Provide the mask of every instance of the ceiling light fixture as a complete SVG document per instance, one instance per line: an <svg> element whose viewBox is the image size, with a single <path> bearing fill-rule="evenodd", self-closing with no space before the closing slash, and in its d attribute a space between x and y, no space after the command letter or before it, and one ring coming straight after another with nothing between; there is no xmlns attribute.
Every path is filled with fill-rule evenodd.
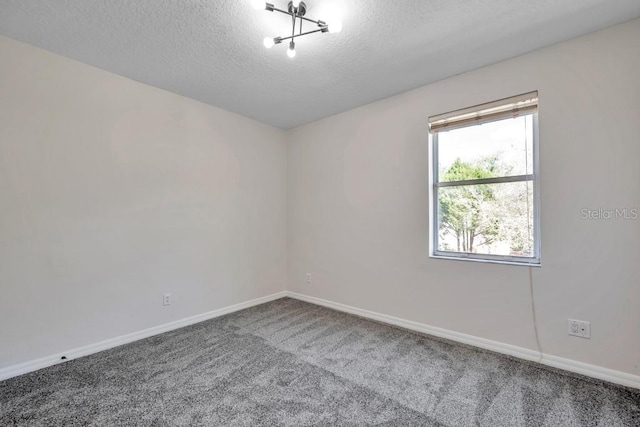
<svg viewBox="0 0 640 427"><path fill-rule="evenodd" d="M289 1L287 10L276 8L273 4L265 2L261 0L251 0L252 6L257 10L263 9L271 12L276 11L291 16L292 22L292 35L285 37L274 37L276 38L266 37L263 41L265 48L270 48L277 44L279 44L286 40L290 40L289 47L287 51L288 58L294 58L296 54L295 47L295 38L319 32L326 33L326 32L337 33L342 30L342 22L335 20L330 23L319 20L315 20L305 17L307 6L305 2L297 0ZM305 21L315 24L318 28L314 30L303 32L303 22ZM295 32L298 26L298 33Z"/></svg>

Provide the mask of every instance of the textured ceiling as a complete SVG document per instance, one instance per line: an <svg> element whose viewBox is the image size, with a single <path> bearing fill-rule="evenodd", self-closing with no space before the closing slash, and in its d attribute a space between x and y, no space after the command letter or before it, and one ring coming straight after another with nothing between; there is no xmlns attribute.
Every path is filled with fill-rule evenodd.
<svg viewBox="0 0 640 427"><path fill-rule="evenodd" d="M345 27L340 34L315 34L301 38L297 44L297 57L288 59L284 43L267 50L262 43L263 37L289 34L290 22L285 15L254 10L248 0L0 0L0 34L41 47L53 52L283 128L291 128L438 80L638 17L640 13L640 0L414 0L394 1L372 0L308 0L308 17L326 20L339 12ZM277 7L286 8L287 0L271 0Z"/></svg>

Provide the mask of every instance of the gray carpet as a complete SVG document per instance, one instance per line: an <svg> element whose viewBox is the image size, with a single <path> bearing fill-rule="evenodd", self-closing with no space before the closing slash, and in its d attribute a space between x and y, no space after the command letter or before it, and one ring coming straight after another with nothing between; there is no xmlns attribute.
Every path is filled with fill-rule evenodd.
<svg viewBox="0 0 640 427"><path fill-rule="evenodd" d="M270 426L277 425L482 426L640 426L640 392L556 371L496 354L421 335L287 298L1 382L0 383L0 426L33 425L61 426L82 425L128 425L145 426L178 425Z"/></svg>

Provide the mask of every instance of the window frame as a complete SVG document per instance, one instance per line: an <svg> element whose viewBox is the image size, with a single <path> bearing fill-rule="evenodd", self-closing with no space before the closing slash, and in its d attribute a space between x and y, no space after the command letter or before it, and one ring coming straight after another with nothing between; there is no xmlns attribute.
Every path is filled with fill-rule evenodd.
<svg viewBox="0 0 640 427"><path fill-rule="evenodd" d="M522 116L532 115L532 151L533 171L530 175L507 176L502 177L448 182L439 182L438 132L429 132L429 141L431 158L430 189L430 215L432 219L430 223L431 238L430 243L430 258L460 260L493 263L519 265L539 267L541 263L540 203L539 188L539 129L538 110L522 114ZM532 182L533 200L533 257L508 255L482 254L439 250L439 208L438 189L462 185L492 184L514 182L528 182ZM508 120L507 116L490 122Z"/></svg>

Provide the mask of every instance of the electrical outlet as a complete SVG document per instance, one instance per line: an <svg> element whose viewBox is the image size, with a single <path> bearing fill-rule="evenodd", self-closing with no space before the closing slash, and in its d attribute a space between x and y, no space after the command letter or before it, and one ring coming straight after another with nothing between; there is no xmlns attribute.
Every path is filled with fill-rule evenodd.
<svg viewBox="0 0 640 427"><path fill-rule="evenodd" d="M306 276L306 283L309 284L312 282L312 278L311 273L307 273Z"/></svg>
<svg viewBox="0 0 640 427"><path fill-rule="evenodd" d="M163 306L169 306L171 303L171 294L164 294L163 299Z"/></svg>
<svg viewBox="0 0 640 427"><path fill-rule="evenodd" d="M568 321L568 331L569 335L590 339L590 322L582 321L578 320L570 319Z"/></svg>

